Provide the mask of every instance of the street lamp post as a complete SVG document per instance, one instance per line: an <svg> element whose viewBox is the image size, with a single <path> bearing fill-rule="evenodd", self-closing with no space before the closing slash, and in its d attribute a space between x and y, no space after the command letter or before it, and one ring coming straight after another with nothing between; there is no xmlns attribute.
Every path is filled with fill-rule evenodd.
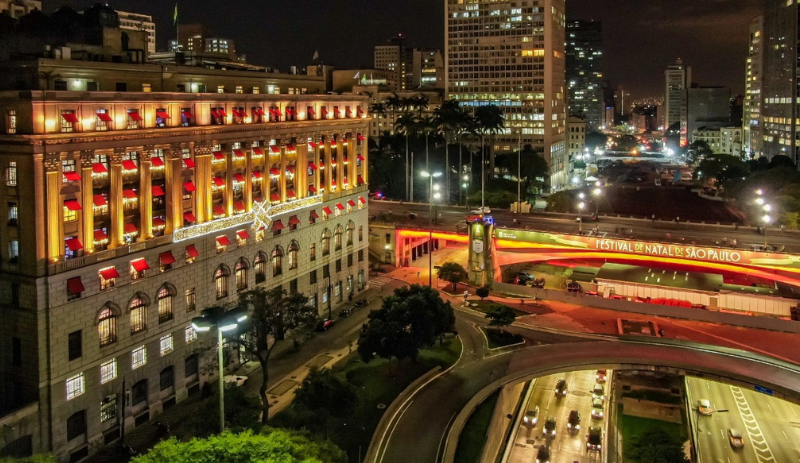
<svg viewBox="0 0 800 463"><path fill-rule="evenodd" d="M468 202L469 184L470 176L466 173L463 177L464 182L462 186L464 190L465 200L465 208L469 210Z"/></svg>
<svg viewBox="0 0 800 463"><path fill-rule="evenodd" d="M328 319L331 320L332 318L331 304L332 288L332 283L331 278L329 275L327 278L326 292L327 290L327 301L328 315Z"/></svg>
<svg viewBox="0 0 800 463"><path fill-rule="evenodd" d="M594 195L593 201L595 205L595 216L597 216L599 212L599 208L598 201L600 195L602 194L602 190L598 187L592 191L593 197Z"/></svg>
<svg viewBox="0 0 800 463"><path fill-rule="evenodd" d="M223 353L223 332L228 332L237 329L248 317L247 311L244 307L221 313L213 313L223 308L216 308L216 311L206 310L202 317L196 317L192 319L192 327L197 332L207 332L216 326L217 330L218 350L219 401L220 399L220 432L224 432L225 426L224 399L224 376Z"/></svg>
<svg viewBox="0 0 800 463"><path fill-rule="evenodd" d="M764 241L765 251L768 245L767 236L767 229L773 218L769 214L771 211L771 205L766 203L763 197L763 193L764 193L762 189L755 190L758 197L754 200L764 213L761 219L764 223Z"/></svg>
<svg viewBox="0 0 800 463"><path fill-rule="evenodd" d="M585 207L585 202L582 201L578 203L579 215L579 219L578 217L579 223L579 234L582 234L582 216L583 210ZM582 192L581 195L583 195Z"/></svg>
<svg viewBox="0 0 800 463"><path fill-rule="evenodd" d="M521 211L521 131L519 135L518 148L518 176L517 174L518 181L518 185L517 211L518 215Z"/></svg>
<svg viewBox="0 0 800 463"><path fill-rule="evenodd" d="M421 172L421 176L425 178L429 178L429 213L431 224L433 220L432 213L433 213L432 209L433 203L433 179L442 176L442 173L440 172L431 173L427 171Z"/></svg>

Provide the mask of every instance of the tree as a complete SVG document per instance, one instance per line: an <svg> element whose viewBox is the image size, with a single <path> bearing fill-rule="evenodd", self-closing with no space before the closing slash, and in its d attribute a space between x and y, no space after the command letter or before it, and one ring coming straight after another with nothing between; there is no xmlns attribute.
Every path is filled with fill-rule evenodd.
<svg viewBox="0 0 800 463"><path fill-rule="evenodd" d="M0 463L56 463L55 457L51 454L36 454L29 457L18 458L8 457L0 457Z"/></svg>
<svg viewBox="0 0 800 463"><path fill-rule="evenodd" d="M507 153L496 156L496 166L514 176L516 176L518 169L523 180L523 191L529 191L531 187L543 185L549 176L549 167L545 159L537 152L533 149L532 145L528 144L523 147L519 160L516 153Z"/></svg>
<svg viewBox="0 0 800 463"><path fill-rule="evenodd" d="M468 273L461 264L453 261L447 261L441 265L437 272L439 278L453 284L453 291L456 291L458 283L464 280L468 277Z"/></svg>
<svg viewBox="0 0 800 463"><path fill-rule="evenodd" d="M235 333L232 342L242 347L260 362L262 373L262 383L259 390L263 406L262 423L266 424L269 418L269 401L267 396L268 370L270 356L277 343L284 340L287 332L311 330L316 325L317 317L316 309L308 304L308 298L301 294L288 295L280 286L269 290L258 288L240 294L240 304L248 308L249 314L246 324L242 329Z"/></svg>
<svg viewBox="0 0 800 463"><path fill-rule="evenodd" d="M730 155L715 155L702 160L698 165L697 170L699 173L700 179L706 182L715 181L723 184L729 180L734 179L740 179L748 175L750 171L748 164L743 161L738 157Z"/></svg>
<svg viewBox="0 0 800 463"><path fill-rule="evenodd" d="M347 455L330 441L314 440L308 433L279 429L264 428L260 434L254 434L248 431L238 434L227 432L204 439L194 438L187 442L180 442L173 438L161 442L155 446L146 454L133 458L132 463L191 463L204 462L227 463L256 462L347 463Z"/></svg>
<svg viewBox="0 0 800 463"><path fill-rule="evenodd" d="M334 416L346 418L352 415L358 403L358 398L354 386L340 378L327 368L320 369L314 368L295 392L295 397L292 407L303 408L314 415L315 419L308 424L317 425L325 429L327 438L327 423Z"/></svg>
<svg viewBox="0 0 800 463"><path fill-rule="evenodd" d="M417 117L410 113L404 113L395 120L395 131L404 135L405 137L405 161L406 199L413 202L413 192L410 191L408 176L413 169L409 165L409 135L416 135L419 131L419 123Z"/></svg>
<svg viewBox="0 0 800 463"><path fill-rule="evenodd" d="M686 162L690 165L696 165L705 158L715 155L706 141L702 140L696 140L688 145L686 152Z"/></svg>
<svg viewBox="0 0 800 463"><path fill-rule="evenodd" d="M226 429L235 432L241 432L247 430L256 430L260 427L259 418L260 400L245 393L243 388L228 383L225 387L224 399L225 403ZM211 396L210 400L204 401L197 412L191 415L187 421L187 425L192 431L192 435L196 437L205 437L219 432L219 394L215 392Z"/></svg>
<svg viewBox="0 0 800 463"><path fill-rule="evenodd" d="M500 108L494 105L479 106L475 111L475 118L482 137L482 145L483 143L483 137L488 134L490 137L489 154L490 162L490 175L494 175L494 139L496 134L502 131L505 127L505 121L504 116ZM482 154L482 162L485 162Z"/></svg>
<svg viewBox="0 0 800 463"><path fill-rule="evenodd" d="M788 167L796 170L796 165L792 159L788 156L782 154L772 157L769 162L769 167L770 169L782 167Z"/></svg>
<svg viewBox="0 0 800 463"><path fill-rule="evenodd" d="M489 296L490 292L490 288L487 286L483 286L476 289L476 295L480 297L483 302L483 299Z"/></svg>
<svg viewBox="0 0 800 463"><path fill-rule="evenodd" d="M448 99L434 111L435 123L439 130L444 134L445 142L445 189L446 193L445 198L445 203L449 202L451 169L449 158L449 145L452 140L453 134L456 134L463 121L464 114L461 110L458 100ZM460 173L460 161L458 172Z"/></svg>
<svg viewBox="0 0 800 463"><path fill-rule="evenodd" d="M490 320L489 326L506 327L514 323L516 316L515 310L506 305L495 304L490 307L485 316L485 318Z"/></svg>
<svg viewBox="0 0 800 463"><path fill-rule="evenodd" d="M546 210L549 212L561 212L566 213L570 212L572 201L572 195L570 191L566 190L562 190L552 194L547 197L547 201Z"/></svg>
<svg viewBox="0 0 800 463"><path fill-rule="evenodd" d="M585 137L585 145L592 150L597 148L604 149L606 145L608 138L605 134L597 131L589 131Z"/></svg>
<svg viewBox="0 0 800 463"><path fill-rule="evenodd" d="M629 461L635 463L685 463L689 461L686 457L683 448L683 443L662 429L656 428L648 428L632 438L630 444L625 447L625 461Z"/></svg>

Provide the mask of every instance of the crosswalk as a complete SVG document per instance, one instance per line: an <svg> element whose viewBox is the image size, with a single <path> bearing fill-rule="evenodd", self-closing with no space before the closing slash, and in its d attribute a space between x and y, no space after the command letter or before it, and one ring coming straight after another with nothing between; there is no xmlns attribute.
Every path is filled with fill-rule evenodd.
<svg viewBox="0 0 800 463"><path fill-rule="evenodd" d="M370 287L375 288L380 288L393 280L393 278L385 277L371 277L369 281Z"/></svg>

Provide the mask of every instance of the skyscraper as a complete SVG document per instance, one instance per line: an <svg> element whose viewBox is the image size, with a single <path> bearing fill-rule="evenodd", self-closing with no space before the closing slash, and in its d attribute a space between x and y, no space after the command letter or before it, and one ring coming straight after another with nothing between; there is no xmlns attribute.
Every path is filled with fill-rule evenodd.
<svg viewBox="0 0 800 463"><path fill-rule="evenodd" d="M501 151L515 150L520 138L523 145L529 144L544 157L551 166L550 179L552 187L566 186L569 178L565 169L555 170L554 165L567 165L565 143L565 0L517 0L513 3L508 1L478 0L467 3L460 0L445 0L446 74L446 87L449 97L458 101L469 110L486 105L497 105L505 116L505 129L495 137L495 149ZM550 162L558 158L562 162Z"/></svg>
<svg viewBox="0 0 800 463"><path fill-rule="evenodd" d="M406 48L405 39L401 34L396 37L390 39L388 44L376 46L374 52L374 65L375 69L388 70L396 73L395 81L397 85L396 91L402 91L412 87L412 51Z"/></svg>
<svg viewBox="0 0 800 463"><path fill-rule="evenodd" d="M752 156L760 156L762 139L761 128L762 79L763 67L763 42L764 16L759 16L750 23L750 34L748 54L746 65L746 76L743 123L744 145L746 153Z"/></svg>
<svg viewBox="0 0 800 463"><path fill-rule="evenodd" d="M156 28L152 16L140 14L121 11L117 11L120 23L120 29L127 30L145 31L147 33L148 43L148 54L152 54L156 52Z"/></svg>
<svg viewBox="0 0 800 463"><path fill-rule="evenodd" d="M603 120L604 104L602 86L602 22L575 20L566 22L566 77L568 89L568 114L584 117L590 129L601 127Z"/></svg>
<svg viewBox="0 0 800 463"><path fill-rule="evenodd" d="M668 66L665 72L666 89L665 90L665 114L664 129L666 130L674 124L680 123L681 141L685 142L687 138L686 113L686 90L691 84L691 67L684 65L681 59L678 59L675 64Z"/></svg>

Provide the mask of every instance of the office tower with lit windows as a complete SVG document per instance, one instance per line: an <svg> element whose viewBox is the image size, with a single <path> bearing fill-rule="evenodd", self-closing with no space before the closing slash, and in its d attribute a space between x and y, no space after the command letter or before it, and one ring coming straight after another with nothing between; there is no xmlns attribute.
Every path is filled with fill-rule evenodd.
<svg viewBox="0 0 800 463"><path fill-rule="evenodd" d="M603 76L602 69L603 58L602 51L602 22L592 21L573 20L566 23L566 69L568 114L578 116L585 119L589 130L598 129L603 124L605 104L603 98L602 80Z"/></svg>
<svg viewBox="0 0 800 463"><path fill-rule="evenodd" d="M557 170L552 166L568 166L565 138L565 0L522 0L508 1L478 0L467 2L460 0L445 0L445 57L446 90L449 98L456 99L469 111L483 105L497 105L505 116L506 129L495 137L495 150L499 152L516 150L520 140L523 145L529 144L545 158L551 167L550 182L552 187L559 188L568 185L568 171L566 167Z"/></svg>
<svg viewBox="0 0 800 463"><path fill-rule="evenodd" d="M375 46L374 51L374 68L380 70L385 70L394 72L395 91L404 91L412 87L413 73L412 74L413 60L413 54L412 50L406 47L406 38L401 34L396 37L391 38L386 45Z"/></svg>
<svg viewBox="0 0 800 463"><path fill-rule="evenodd" d="M685 66L679 58L673 65L668 66L665 72L665 110L664 131L676 124L676 128L680 126L681 143L685 144L688 139L686 90L691 86L691 66Z"/></svg>
<svg viewBox="0 0 800 463"><path fill-rule="evenodd" d="M152 16L129 12L117 11L119 18L119 26L122 30L145 31L147 35L148 54L152 54L156 52L156 28Z"/></svg>
<svg viewBox="0 0 800 463"><path fill-rule="evenodd" d="M743 141L745 154L757 158L761 153L762 136L761 131L761 119L763 64L763 43L764 17L760 16L753 19L750 25L750 29L748 53L746 64L746 74L743 119Z"/></svg>

